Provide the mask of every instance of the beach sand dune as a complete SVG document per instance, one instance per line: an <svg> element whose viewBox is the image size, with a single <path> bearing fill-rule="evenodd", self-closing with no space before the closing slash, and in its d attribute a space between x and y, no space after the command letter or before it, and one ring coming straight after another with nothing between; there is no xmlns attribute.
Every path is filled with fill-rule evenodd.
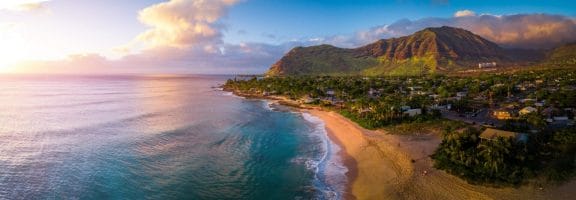
<svg viewBox="0 0 576 200"><path fill-rule="evenodd" d="M574 197L575 182L568 183L560 187L542 190L528 186L517 188L495 188L473 185L469 184L462 180L432 167L432 161L429 157L441 142L441 138L433 134L417 136L407 136L389 135L382 131L373 131L364 129L342 116L334 112L315 110L307 110L311 114L318 117L324 121L331 139L342 147L341 154L346 165L349 169L347 174L349 182L347 193L343 196L347 199L523 199L568 199Z"/></svg>

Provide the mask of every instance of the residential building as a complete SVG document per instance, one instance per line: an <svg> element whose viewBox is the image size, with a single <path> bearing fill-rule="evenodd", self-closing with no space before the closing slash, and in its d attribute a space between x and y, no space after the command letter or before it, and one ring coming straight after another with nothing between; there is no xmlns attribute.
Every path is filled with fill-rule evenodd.
<svg viewBox="0 0 576 200"><path fill-rule="evenodd" d="M498 137L509 138L515 139L517 141L526 142L528 138L526 134L508 131L500 130L498 129L488 128L482 132L479 137L482 139L487 140L494 140L498 138Z"/></svg>
<svg viewBox="0 0 576 200"><path fill-rule="evenodd" d="M422 114L422 109L418 108L419 109L410 109L403 112L403 114L407 115L411 117L412 117Z"/></svg>
<svg viewBox="0 0 576 200"><path fill-rule="evenodd" d="M506 110L496 110L493 112L493 116L497 119L501 120L505 120L512 119L512 113L510 111Z"/></svg>
<svg viewBox="0 0 576 200"><path fill-rule="evenodd" d="M533 107L529 106L527 107L526 107L520 110L519 113L521 115L526 115L532 113L537 112L537 109Z"/></svg>

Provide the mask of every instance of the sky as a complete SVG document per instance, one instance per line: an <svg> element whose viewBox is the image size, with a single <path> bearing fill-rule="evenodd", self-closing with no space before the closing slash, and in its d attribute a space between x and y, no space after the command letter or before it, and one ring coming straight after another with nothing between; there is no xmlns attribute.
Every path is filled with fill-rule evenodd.
<svg viewBox="0 0 576 200"><path fill-rule="evenodd" d="M349 48L359 47L377 40L408 35L427 27L452 26L467 29L504 47L530 49L551 48L567 42L576 41L576 5L568 0L494 0L472 1L436 0L416 1L398 0L194 0L0 0L0 73L69 73L92 74L160 73L212 74L262 73L285 53L296 46L307 46L325 44Z"/></svg>

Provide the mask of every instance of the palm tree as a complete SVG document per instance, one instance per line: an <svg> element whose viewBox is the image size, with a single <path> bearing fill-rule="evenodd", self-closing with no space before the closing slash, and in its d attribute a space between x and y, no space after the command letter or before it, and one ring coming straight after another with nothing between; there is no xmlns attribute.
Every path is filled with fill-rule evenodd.
<svg viewBox="0 0 576 200"><path fill-rule="evenodd" d="M479 146L480 151L479 154L484 160L484 168L488 171L491 176L501 171L507 167L505 161L509 157L511 146L511 141L499 136L496 140L487 141L483 141Z"/></svg>

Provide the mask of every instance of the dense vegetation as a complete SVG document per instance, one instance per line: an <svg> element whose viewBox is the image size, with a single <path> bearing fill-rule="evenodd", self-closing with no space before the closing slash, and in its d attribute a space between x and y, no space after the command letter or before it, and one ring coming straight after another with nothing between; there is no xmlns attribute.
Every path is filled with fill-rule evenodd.
<svg viewBox="0 0 576 200"><path fill-rule="evenodd" d="M441 144L432 157L435 161L435 167L446 171L473 183L496 185L517 185L532 177L539 176L544 177L551 181L564 181L573 176L576 162L576 131L572 129L566 129L553 133L543 133L536 135L526 143L500 137L494 140L479 139L479 130L472 128L462 131L446 130Z"/></svg>
<svg viewBox="0 0 576 200"><path fill-rule="evenodd" d="M379 128L387 125L396 124L413 121L423 121L440 118L440 113L436 110L422 109L421 115L410 117L404 114L402 108L404 106L409 106L412 108L424 108L432 103L432 100L423 95L417 96L412 96L401 93L397 88L402 87L402 83L408 79L389 80L381 79L367 79L360 77L287 77L283 78L268 78L260 80L255 79L245 80L229 80L224 87L233 90L241 91L247 93L260 94L264 92L269 92L270 94L283 95L293 99L297 100L303 97L308 97L316 100L314 104L332 107L336 109L343 115L351 119L366 128L371 129ZM373 95L368 95L370 88L373 88ZM377 93L374 88L379 88ZM334 93L329 95L329 91Z"/></svg>
<svg viewBox="0 0 576 200"><path fill-rule="evenodd" d="M253 78L245 79L229 80L225 85L226 89L259 95L265 94L286 96L292 99L298 100L306 97L316 99L314 103L337 108L343 115L357 122L363 127L372 129L394 124L415 121L423 121L439 118L440 114L435 106L451 105L452 110L462 113L492 106L495 108L507 106L521 107L533 105L533 101L519 103L519 99L532 99L545 102L562 114L562 108L576 108L576 73L572 70L547 70L545 71L529 71L513 74L482 75L477 77L459 77L436 75L416 77L338 77L320 76L276 77L260 79ZM509 121L509 129L539 129L546 128L544 123L545 115L527 115ZM415 117L407 117L402 111L405 106L422 109L422 114ZM467 94L460 98L454 98L459 91ZM572 119L571 113L566 114Z"/></svg>

